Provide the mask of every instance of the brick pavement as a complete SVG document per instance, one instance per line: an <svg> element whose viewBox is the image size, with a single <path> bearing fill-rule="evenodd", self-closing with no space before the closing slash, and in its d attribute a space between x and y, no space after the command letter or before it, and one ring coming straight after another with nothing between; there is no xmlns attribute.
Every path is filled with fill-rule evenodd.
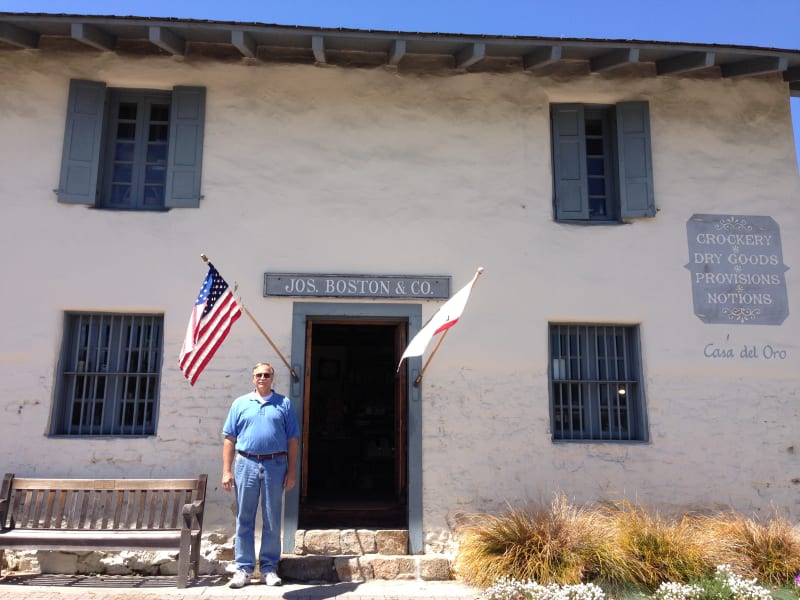
<svg viewBox="0 0 800 600"><path fill-rule="evenodd" d="M254 599L321 600L336 598L343 600L474 600L481 591L456 581L397 581L375 580L363 583L289 584L279 587L271 587L255 584L236 591L227 587L228 577L203 576L187 589L177 589L175 577L39 575L10 575L0 579L0 600L41 600L57 598L63 600L212 600Z"/></svg>

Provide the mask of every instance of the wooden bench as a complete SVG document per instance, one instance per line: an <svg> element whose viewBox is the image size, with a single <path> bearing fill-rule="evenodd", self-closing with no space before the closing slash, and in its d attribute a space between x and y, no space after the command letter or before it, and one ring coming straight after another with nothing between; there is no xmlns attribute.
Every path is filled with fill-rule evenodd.
<svg viewBox="0 0 800 600"><path fill-rule="evenodd" d="M203 474L195 479L61 479L21 478L6 473L0 489L0 565L5 548L20 550L62 550L82 551L105 550L175 550L179 551L177 587L186 588L190 569L196 579L198 571L207 475Z"/></svg>

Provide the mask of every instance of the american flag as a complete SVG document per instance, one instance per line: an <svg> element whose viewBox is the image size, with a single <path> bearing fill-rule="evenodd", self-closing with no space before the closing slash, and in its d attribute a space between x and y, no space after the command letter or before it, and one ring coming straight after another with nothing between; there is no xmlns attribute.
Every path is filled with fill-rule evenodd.
<svg viewBox="0 0 800 600"><path fill-rule="evenodd" d="M211 263L209 263L209 271L202 285L190 317L185 339L179 357L180 368L192 386L228 334L233 324L241 315L241 310L227 283Z"/></svg>

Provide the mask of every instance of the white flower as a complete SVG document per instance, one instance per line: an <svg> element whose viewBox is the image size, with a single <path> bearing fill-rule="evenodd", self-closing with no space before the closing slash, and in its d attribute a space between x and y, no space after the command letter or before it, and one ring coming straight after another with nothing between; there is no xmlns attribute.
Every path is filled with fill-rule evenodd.
<svg viewBox="0 0 800 600"><path fill-rule="evenodd" d="M659 586L654 595L655 600L693 600L699 598L703 591L700 586L692 584L682 584L670 582L664 582Z"/></svg>
<svg viewBox="0 0 800 600"><path fill-rule="evenodd" d="M733 572L732 568L728 565L719 565L716 569L715 577L727 586L731 591L734 600L772 600L771 593L766 589L758 585L756 579L745 579Z"/></svg>
<svg viewBox="0 0 800 600"><path fill-rule="evenodd" d="M564 585L552 584L545 586L533 581L522 582L505 577L498 580L480 596L484 600L605 600L605 595L600 587L592 583L586 584Z"/></svg>

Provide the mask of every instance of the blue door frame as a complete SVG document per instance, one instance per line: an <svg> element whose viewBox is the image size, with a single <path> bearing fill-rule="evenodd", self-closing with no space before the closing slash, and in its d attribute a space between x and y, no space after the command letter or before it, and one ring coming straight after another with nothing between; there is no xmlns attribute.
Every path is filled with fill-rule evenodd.
<svg viewBox="0 0 800 600"><path fill-rule="evenodd" d="M386 318L407 320L409 339L421 329L422 306L418 304L311 302L294 302L293 307L291 357L292 367L298 375L298 381L292 381L289 394L299 423L303 423L303 403L305 388L306 327L309 318L324 317L356 319L363 318ZM423 554L422 507L422 413L420 388L412 385L421 368L421 357L408 359L407 396L407 474L407 498L409 537L409 551L413 554ZM283 543L283 551L291 554L294 550L294 537L298 527L300 492L299 484L285 496Z"/></svg>

